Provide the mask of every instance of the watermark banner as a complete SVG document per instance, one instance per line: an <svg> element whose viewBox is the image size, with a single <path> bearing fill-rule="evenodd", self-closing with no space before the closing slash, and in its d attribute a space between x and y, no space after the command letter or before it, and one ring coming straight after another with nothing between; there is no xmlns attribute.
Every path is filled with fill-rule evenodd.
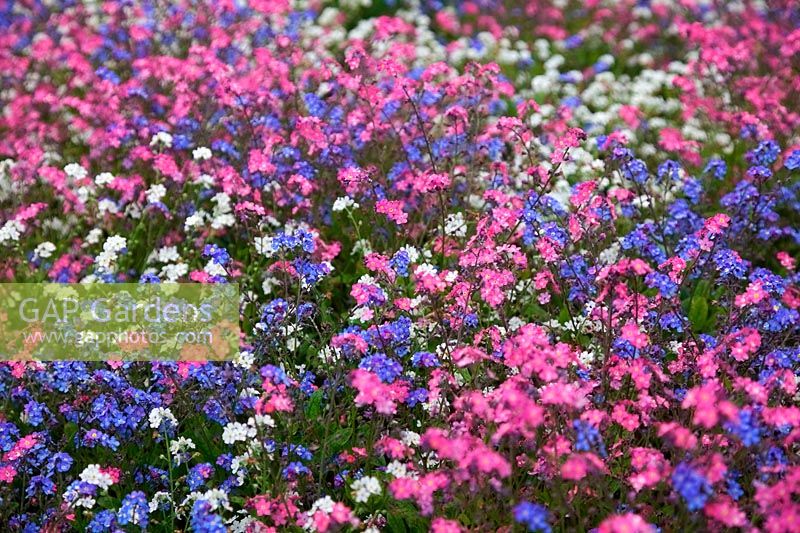
<svg viewBox="0 0 800 533"><path fill-rule="evenodd" d="M0 283L0 360L80 361L209 361L231 359L239 352L239 290L236 284L86 284Z"/></svg>

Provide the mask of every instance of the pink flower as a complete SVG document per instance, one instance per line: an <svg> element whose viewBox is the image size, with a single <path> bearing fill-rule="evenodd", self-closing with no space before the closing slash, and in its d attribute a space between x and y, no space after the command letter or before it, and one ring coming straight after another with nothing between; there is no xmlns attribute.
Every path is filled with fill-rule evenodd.
<svg viewBox="0 0 800 533"><path fill-rule="evenodd" d="M503 288L513 283L515 278L513 274L507 270L482 269L479 273L482 282L480 292L481 296L491 307L496 308L505 300L505 294Z"/></svg>
<svg viewBox="0 0 800 533"><path fill-rule="evenodd" d="M776 253L776 258L778 259L782 266L788 270L793 271L796 266L796 261L790 255L783 251Z"/></svg>
<svg viewBox="0 0 800 533"><path fill-rule="evenodd" d="M622 329L622 333L621 337L626 340L637 349L644 349L649 343L649 337L640 331L639 327L634 322L628 322Z"/></svg>
<svg viewBox="0 0 800 533"><path fill-rule="evenodd" d="M673 421L668 423L662 423L658 425L658 436L666 439L674 445L679 448L688 450L693 449L697 446L698 439L690 430Z"/></svg>
<svg viewBox="0 0 800 533"><path fill-rule="evenodd" d="M613 515L605 519L598 528L598 533L653 533L657 530L653 525L648 523L639 515L632 513L624 513L626 514Z"/></svg>
<svg viewBox="0 0 800 533"><path fill-rule="evenodd" d="M727 527L743 527L748 523L745 513L739 509L730 497L726 496L720 496L715 500L707 504L703 510L706 516L722 524Z"/></svg>
<svg viewBox="0 0 800 533"><path fill-rule="evenodd" d="M749 284L745 292L736 296L735 303L737 307L743 307L752 304L756 304L767 298L769 295L764 289L762 281L758 280Z"/></svg>
<svg viewBox="0 0 800 533"><path fill-rule="evenodd" d="M457 521L453 520L449 520L441 517L436 517L432 522L430 531L433 533L460 533L464 531L464 530Z"/></svg>
<svg viewBox="0 0 800 533"><path fill-rule="evenodd" d="M403 204L399 201L384 200L377 201L376 208L376 212L387 215L386 216L399 225L405 224L408 220L408 215L402 210Z"/></svg>
<svg viewBox="0 0 800 533"><path fill-rule="evenodd" d="M730 221L730 217L722 212L711 217L706 220L704 226L707 231L712 235L719 235L723 233L723 230L729 227Z"/></svg>
<svg viewBox="0 0 800 533"><path fill-rule="evenodd" d="M0 481L7 483L12 483L16 475L17 471L13 466L9 465L0 466Z"/></svg>
<svg viewBox="0 0 800 533"><path fill-rule="evenodd" d="M396 403L405 400L408 392L408 385L399 381L393 384L384 384L377 375L366 370L360 369L356 369L350 375L350 379L351 385L359 391L355 399L356 404L360 406L367 405L373 405L378 413L388 415L393 415L396 411Z"/></svg>
<svg viewBox="0 0 800 533"><path fill-rule="evenodd" d="M682 403L682 408L687 409L693 407L695 408L693 419L693 423L700 425L706 428L711 428L715 426L719 419L719 413L718 408L719 398L718 398L720 387L716 381L711 381L706 384L694 387L688 391Z"/></svg>
<svg viewBox="0 0 800 533"><path fill-rule="evenodd" d="M488 355L480 349L472 347L464 347L456 349L452 353L452 358L457 367L464 367L481 360L488 359Z"/></svg>
<svg viewBox="0 0 800 533"><path fill-rule="evenodd" d="M653 487L666 477L669 471L669 465L664 456L660 451L650 448L642 448L638 447L631 450L631 465L637 472L627 479L637 492L646 487Z"/></svg>
<svg viewBox="0 0 800 533"><path fill-rule="evenodd" d="M563 479L578 481L590 474L601 473L607 472L605 465L599 457L592 453L572 453L561 467L561 475Z"/></svg>
<svg viewBox="0 0 800 533"><path fill-rule="evenodd" d="M444 174L423 174L414 178L413 185L414 190L423 193L434 191L442 190L449 186L451 181L448 175Z"/></svg>
<svg viewBox="0 0 800 533"><path fill-rule="evenodd" d="M612 419L628 431L633 431L639 427L640 423L638 415L627 412L625 403L621 402L616 404L613 410Z"/></svg>

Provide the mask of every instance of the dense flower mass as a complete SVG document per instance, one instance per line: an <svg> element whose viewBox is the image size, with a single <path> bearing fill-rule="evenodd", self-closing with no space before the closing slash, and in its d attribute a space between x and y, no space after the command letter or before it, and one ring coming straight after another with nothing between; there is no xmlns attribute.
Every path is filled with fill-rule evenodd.
<svg viewBox="0 0 800 533"><path fill-rule="evenodd" d="M252 0L231 2L75 1L0 2L0 278L3 282L239 284L242 338L237 356L227 362L38 362L3 352L0 370L0 527L4 531L425 531L596 531L600 533L712 530L800 532L800 89L800 5L794 0L506 0Z"/></svg>

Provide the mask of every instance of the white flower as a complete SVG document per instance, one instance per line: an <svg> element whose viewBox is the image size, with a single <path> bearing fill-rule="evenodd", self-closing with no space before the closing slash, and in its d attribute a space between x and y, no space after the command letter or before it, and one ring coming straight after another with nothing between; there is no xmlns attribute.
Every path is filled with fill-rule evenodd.
<svg viewBox="0 0 800 533"><path fill-rule="evenodd" d="M447 215L445 225L445 234L452 236L462 238L466 236L466 222L463 213L459 212Z"/></svg>
<svg viewBox="0 0 800 533"><path fill-rule="evenodd" d="M107 239L103 246L104 251L117 253L123 251L127 246L127 239L118 235L114 235Z"/></svg>
<svg viewBox="0 0 800 533"><path fill-rule="evenodd" d="M353 496L356 502L363 503L367 502L371 495L380 495L382 491L380 483L376 477L366 476L356 480L351 484L351 488L353 491Z"/></svg>
<svg viewBox="0 0 800 533"><path fill-rule="evenodd" d="M401 441L407 446L416 446L420 444L421 438L419 434L409 430L405 430L401 432Z"/></svg>
<svg viewBox="0 0 800 533"><path fill-rule="evenodd" d="M204 173L202 174L194 180L194 184L199 184L206 188L210 188L214 186L215 180L213 176Z"/></svg>
<svg viewBox="0 0 800 533"><path fill-rule="evenodd" d="M221 229L225 227L229 227L234 225L235 221L230 203L230 198L226 193L220 192L215 195L211 200L216 204L212 213L212 221L211 225L213 229Z"/></svg>
<svg viewBox="0 0 800 533"><path fill-rule="evenodd" d="M98 266L100 270L109 272L113 270L113 266L118 258L118 253L123 251L126 249L127 243L126 238L119 236L112 236L107 239L103 246L103 251L96 257L95 262Z"/></svg>
<svg viewBox="0 0 800 533"><path fill-rule="evenodd" d="M254 364L255 360L255 356L252 351L245 350L241 350L233 362L233 364L241 368L250 368Z"/></svg>
<svg viewBox="0 0 800 533"><path fill-rule="evenodd" d="M107 490L114 482L113 478L108 474L101 471L99 465L95 464L90 464L83 470L79 476L82 481L96 486L102 490Z"/></svg>
<svg viewBox="0 0 800 533"><path fill-rule="evenodd" d="M165 265L161 270L161 275L168 281L174 282L181 278L187 274L189 269L187 265L183 263L178 263L174 264Z"/></svg>
<svg viewBox="0 0 800 533"><path fill-rule="evenodd" d="M231 211L230 198L227 194L223 192L219 192L211 199L216 205L214 211L215 214L219 214L228 213Z"/></svg>
<svg viewBox="0 0 800 533"><path fill-rule="evenodd" d="M366 255L372 253L371 243L366 239L360 239L354 243L351 254L353 255L361 254Z"/></svg>
<svg viewBox="0 0 800 533"><path fill-rule="evenodd" d="M161 131L152 136L150 143L150 146L154 146L157 144L161 144L167 147L172 147L173 138L171 134Z"/></svg>
<svg viewBox="0 0 800 533"><path fill-rule="evenodd" d="M184 229L187 231L194 228L201 227L205 224L205 218L207 214L204 210L199 210L186 218L184 225Z"/></svg>
<svg viewBox="0 0 800 533"><path fill-rule="evenodd" d="M11 241L18 241L22 233L25 229L25 226L20 222L16 220L8 220L0 230L0 244L6 244Z"/></svg>
<svg viewBox="0 0 800 533"><path fill-rule="evenodd" d="M332 514L335 504L334 500L330 496L325 496L316 500L306 514L307 520L303 527L306 530L311 531L316 529L313 518L316 513L321 512L327 515Z"/></svg>
<svg viewBox="0 0 800 533"><path fill-rule="evenodd" d="M64 167L64 171L68 177L74 180L84 179L88 174L87 170L79 164L75 163L70 163Z"/></svg>
<svg viewBox="0 0 800 533"><path fill-rule="evenodd" d="M164 264L178 261L180 259L180 255L178 254L176 246L166 246L159 249L156 255L156 260Z"/></svg>
<svg viewBox="0 0 800 533"><path fill-rule="evenodd" d="M343 211L350 208L358 208L360 204L356 203L351 197L345 196L343 197L338 197L333 204L332 209L334 212L338 212Z"/></svg>
<svg viewBox="0 0 800 533"><path fill-rule="evenodd" d="M86 204L94 191L84 186L80 186L77 191L77 196L80 203Z"/></svg>
<svg viewBox="0 0 800 533"><path fill-rule="evenodd" d="M177 425L177 420L170 410L168 408L158 407L151 410L149 414L149 424L152 429L156 429L160 428L163 422L167 421L173 425Z"/></svg>
<svg viewBox="0 0 800 533"><path fill-rule="evenodd" d="M212 511L219 509L221 507L226 509L230 509L230 507L227 494L223 491L219 489L211 489L203 493L196 491L189 494L186 499L182 502L182 506L186 505L188 502L192 502L198 500L203 500L208 502L211 506Z"/></svg>
<svg viewBox="0 0 800 533"><path fill-rule="evenodd" d="M208 262L204 268L204 271L210 276L226 276L227 272L223 266L217 263L213 259L208 261Z"/></svg>
<svg viewBox="0 0 800 533"><path fill-rule="evenodd" d="M264 415L256 414L255 417L248 418L248 425L252 426L261 427L265 426L268 427L275 427L275 422L273 418L268 415Z"/></svg>
<svg viewBox="0 0 800 533"><path fill-rule="evenodd" d="M318 355L321 360L326 363L331 364L341 360L342 356L340 349L336 347L325 346L320 351Z"/></svg>
<svg viewBox="0 0 800 533"><path fill-rule="evenodd" d="M99 186L103 186L112 183L115 179L114 175L108 172L103 172L95 177L95 183Z"/></svg>
<svg viewBox="0 0 800 533"><path fill-rule="evenodd" d="M212 153L210 149L206 147L199 147L194 149L192 153L195 160L206 160L211 159Z"/></svg>
<svg viewBox="0 0 800 533"><path fill-rule="evenodd" d="M56 249L56 247L52 242L47 241L40 244L35 248L33 253L36 257L43 258L49 258Z"/></svg>
<svg viewBox="0 0 800 533"><path fill-rule="evenodd" d="M357 307L352 313L352 319L361 322L368 322L375 315L370 308L366 307Z"/></svg>
<svg viewBox="0 0 800 533"><path fill-rule="evenodd" d="M266 236L264 237L256 237L254 241L256 252L263 255L267 257L271 257L275 252L272 245L273 241L271 237Z"/></svg>
<svg viewBox="0 0 800 533"><path fill-rule="evenodd" d="M89 244L97 244L102 236L102 230L98 228L93 228L88 234L85 241Z"/></svg>
<svg viewBox="0 0 800 533"><path fill-rule="evenodd" d="M320 498L314 502L308 512L308 514L313 516L317 511L321 511L327 514L332 514L335 503L333 499L329 496L325 496Z"/></svg>
<svg viewBox="0 0 800 533"><path fill-rule="evenodd" d="M509 321L509 327L512 331L516 331L517 330L525 324L525 322L519 317L513 316Z"/></svg>
<svg viewBox="0 0 800 533"><path fill-rule="evenodd" d="M588 366L594 361L596 357L594 352L590 350L583 350L578 356L579 361L584 365Z"/></svg>
<svg viewBox="0 0 800 533"><path fill-rule="evenodd" d="M428 275L433 276L437 275L437 271L436 267L428 263L423 263L425 264L418 265L414 271L415 275L419 276L424 275Z"/></svg>
<svg viewBox="0 0 800 533"><path fill-rule="evenodd" d="M102 198L98 203L98 210L101 214L110 213L115 214L119 212L119 208L116 203L112 200L108 198Z"/></svg>
<svg viewBox="0 0 800 533"><path fill-rule="evenodd" d="M386 472L391 475L397 478L400 477L407 477L407 469L405 465L396 460L389 463L386 467Z"/></svg>
<svg viewBox="0 0 800 533"><path fill-rule="evenodd" d="M164 491L160 491L155 493L153 497L148 504L149 512L152 513L156 511L162 503L167 502L171 502L170 494Z"/></svg>
<svg viewBox="0 0 800 533"><path fill-rule="evenodd" d="M214 229L220 229L233 226L235 222L235 217L231 214L227 213L225 214L217 215L212 219L211 226Z"/></svg>
<svg viewBox="0 0 800 533"><path fill-rule="evenodd" d="M414 247L409 245L405 245L398 250L404 252L405 252L409 259L411 263L415 263L419 260L420 256L420 252Z"/></svg>
<svg viewBox="0 0 800 533"><path fill-rule="evenodd" d="M245 441L256 436L256 429L251 426L237 422L233 422L226 425L223 431L222 437L224 443L229 445L241 441Z"/></svg>
<svg viewBox="0 0 800 533"><path fill-rule="evenodd" d="M261 524L255 518L248 516L240 518L234 518L228 525L228 530L232 533L246 533L252 531L258 531L257 526Z"/></svg>
<svg viewBox="0 0 800 533"><path fill-rule="evenodd" d="M83 507L87 509L92 509L96 503L95 499L89 496L85 496L78 499L74 501L73 506L76 507Z"/></svg>
<svg viewBox="0 0 800 533"><path fill-rule="evenodd" d="M179 437L178 439L170 442L170 454L175 455L195 449L195 445L191 439L184 437Z"/></svg>
<svg viewBox="0 0 800 533"><path fill-rule="evenodd" d="M152 204L160 202L162 198L166 195L166 189L164 185L160 184L155 184L149 188L146 192L146 196L148 203Z"/></svg>

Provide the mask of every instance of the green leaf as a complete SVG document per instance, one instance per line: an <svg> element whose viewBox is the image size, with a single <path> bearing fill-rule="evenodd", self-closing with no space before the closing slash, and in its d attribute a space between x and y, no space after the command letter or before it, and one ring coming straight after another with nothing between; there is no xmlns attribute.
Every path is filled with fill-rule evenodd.
<svg viewBox="0 0 800 533"><path fill-rule="evenodd" d="M701 330L706 323L708 316L708 304L707 299L703 296L696 294L692 297L688 316L691 323L696 330Z"/></svg>
<svg viewBox="0 0 800 533"><path fill-rule="evenodd" d="M306 417L310 419L316 419L322 414L323 389L317 389L311 396L306 407Z"/></svg>
<svg viewBox="0 0 800 533"><path fill-rule="evenodd" d="M387 531L394 533L404 533L407 531L404 520L400 516L392 514L387 514Z"/></svg>
<svg viewBox="0 0 800 533"><path fill-rule="evenodd" d="M349 428L344 428L336 433L331 439L330 443L333 448L338 451L345 448L349 442L353 434L353 429L348 427Z"/></svg>
<svg viewBox="0 0 800 533"><path fill-rule="evenodd" d="M79 428L75 423L70 422L65 424L64 429L64 436L68 447L72 441L72 440L77 433Z"/></svg>

